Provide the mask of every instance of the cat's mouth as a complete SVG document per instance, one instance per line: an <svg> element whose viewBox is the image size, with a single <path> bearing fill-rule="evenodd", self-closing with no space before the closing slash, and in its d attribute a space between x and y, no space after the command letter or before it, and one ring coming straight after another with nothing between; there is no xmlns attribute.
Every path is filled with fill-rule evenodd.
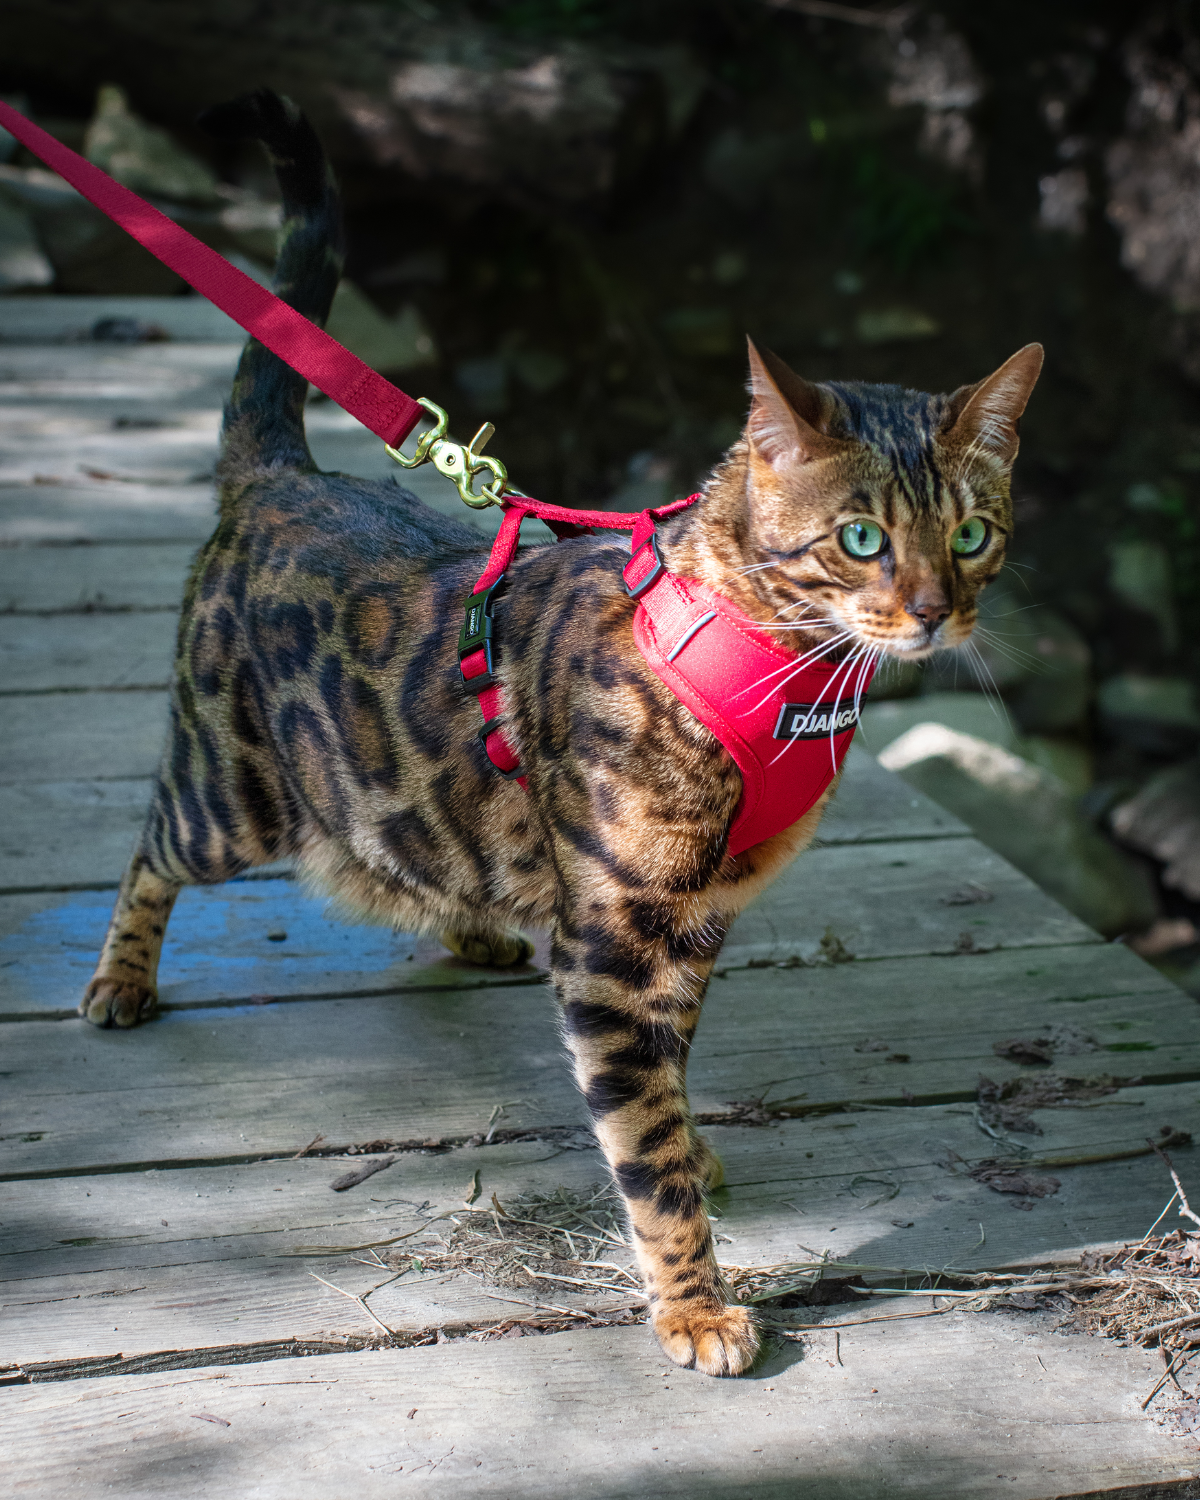
<svg viewBox="0 0 1200 1500"><path fill-rule="evenodd" d="M971 636L973 625L952 618L940 623L931 630L920 627L905 636L898 633L879 634L871 631L856 631L857 638L862 645L879 650L883 655L904 660L918 660L942 651L963 645Z"/></svg>

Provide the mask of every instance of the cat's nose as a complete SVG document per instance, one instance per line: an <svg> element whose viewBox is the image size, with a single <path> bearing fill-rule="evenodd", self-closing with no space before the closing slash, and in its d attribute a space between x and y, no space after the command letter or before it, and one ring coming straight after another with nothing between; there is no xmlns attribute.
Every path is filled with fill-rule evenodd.
<svg viewBox="0 0 1200 1500"><path fill-rule="evenodd" d="M932 633L952 612L949 604L943 598L933 599L919 597L905 605L905 611L921 622L927 632Z"/></svg>

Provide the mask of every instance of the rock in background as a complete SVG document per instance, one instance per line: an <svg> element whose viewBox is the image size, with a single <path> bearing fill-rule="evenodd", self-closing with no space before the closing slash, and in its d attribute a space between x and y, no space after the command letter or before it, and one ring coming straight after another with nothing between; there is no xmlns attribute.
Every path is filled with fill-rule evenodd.
<svg viewBox="0 0 1200 1500"><path fill-rule="evenodd" d="M346 190L350 258L333 331L383 369L420 371L412 383L467 423L498 418L494 447L522 488L562 502L638 508L686 491L740 430L747 331L811 378L872 379L942 390L979 377L1031 338L1047 345L1047 368L1023 424L1011 566L989 593L972 654L879 674L866 722L938 723L1017 756L1036 773L1027 816L1058 820L1061 849L1083 849L1080 818L1114 851L1113 889L1153 873L1158 914L1125 902L1148 927L1136 940L1172 972L1200 971L1200 901L1169 874L1187 859L1138 813L1200 745L1200 20L1168 0L1135 7L1113 0L981 6L950 0L903 8L796 0L455 0L266 0L252 9L222 0L7 0L0 92L23 95L40 120L260 276L270 264L278 218L270 175L254 149L211 143L192 124L202 106L267 83L295 97L319 125ZM177 291L180 284L24 155L0 144L0 283L10 291ZM967 762L936 759L947 788Z"/></svg>
<svg viewBox="0 0 1200 1500"><path fill-rule="evenodd" d="M879 761L968 823L978 836L1098 931L1111 938L1150 928L1159 907L1147 873L1122 856L1078 810L1069 786L1055 774L987 740L954 730L936 722L925 720L906 731L880 753Z"/></svg>

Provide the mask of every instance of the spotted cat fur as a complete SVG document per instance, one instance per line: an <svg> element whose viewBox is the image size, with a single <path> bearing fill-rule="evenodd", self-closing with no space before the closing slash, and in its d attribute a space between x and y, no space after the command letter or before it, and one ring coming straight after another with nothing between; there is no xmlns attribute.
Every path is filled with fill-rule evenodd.
<svg viewBox="0 0 1200 1500"><path fill-rule="evenodd" d="M357 914L408 931L442 932L455 950L503 965L529 955L523 924L552 928L552 975L576 1075L628 1212L658 1338L670 1359L714 1375L745 1372L759 1347L750 1309L727 1303L703 1201L722 1169L690 1118L684 1074L708 979L730 921L811 841L830 793L792 828L730 860L725 845L742 786L734 762L645 665L630 635L635 606L620 584L628 544L601 534L522 551L495 611L508 732L528 776L528 792L493 772L478 741L478 703L461 689L455 652L461 608L485 562L478 532L432 512L401 486L317 471L304 437L305 382L252 339L243 353L224 418L217 529L197 557L183 599L167 740L150 808L80 1012L96 1025L134 1026L155 1012L157 964L171 907L182 885L216 883L283 856ZM1011 525L1008 475L1017 450L1016 424L1040 369L1041 348L1029 345L983 382L937 397L889 386L804 382L773 356L750 349L752 403L744 434L705 483L702 501L659 527L668 567L720 590L788 647L916 658L969 637L980 589L1000 570ZM210 130L264 141L278 174L286 215L275 285L292 307L323 323L342 269L338 197L317 137L295 107L266 91L209 113ZM880 526L888 546L873 561L854 557L838 539L856 518ZM949 537L971 516L985 520L990 542L977 558L956 557Z"/></svg>

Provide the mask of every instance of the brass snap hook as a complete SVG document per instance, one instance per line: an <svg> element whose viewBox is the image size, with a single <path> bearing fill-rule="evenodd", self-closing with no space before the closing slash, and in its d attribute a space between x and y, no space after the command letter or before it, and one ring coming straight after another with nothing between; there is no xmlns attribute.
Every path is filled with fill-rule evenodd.
<svg viewBox="0 0 1200 1500"><path fill-rule="evenodd" d="M418 404L434 418L434 426L421 436L412 459L404 456L401 451L385 444L389 456L405 469L412 469L429 462L454 483L461 499L472 509L481 509L500 503L508 485L507 469L501 461L481 451L496 430L490 422L485 423L466 446L448 437L448 413L428 398L418 398ZM483 482L478 490L473 489L474 477L485 472L492 477Z"/></svg>

